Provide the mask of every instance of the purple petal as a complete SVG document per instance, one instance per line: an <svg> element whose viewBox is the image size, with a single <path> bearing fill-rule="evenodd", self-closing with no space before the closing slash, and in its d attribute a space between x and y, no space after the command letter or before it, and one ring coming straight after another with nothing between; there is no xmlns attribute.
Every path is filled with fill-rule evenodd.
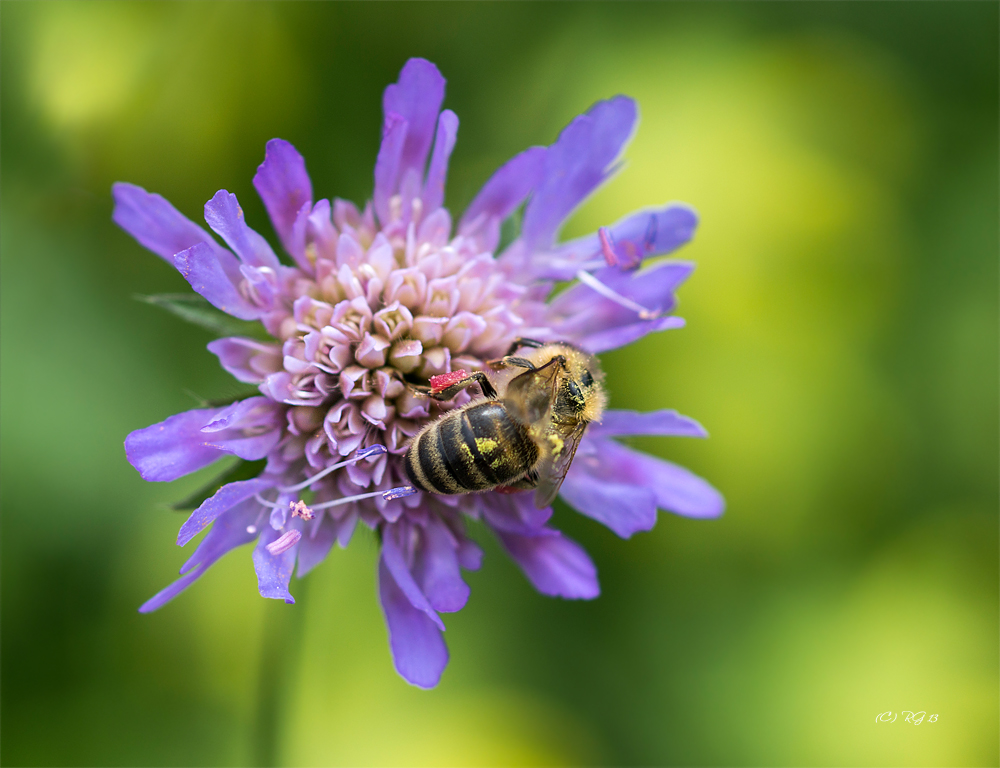
<svg viewBox="0 0 1000 768"><path fill-rule="evenodd" d="M636 532L651 530L655 525L657 518L656 496L650 488L596 478L589 473L578 456L566 477L559 493L567 503L581 513L605 525L622 538L628 538Z"/></svg>
<svg viewBox="0 0 1000 768"><path fill-rule="evenodd" d="M241 382L260 384L268 375L282 369L282 356L280 347L275 344L269 344L242 337L227 337L214 340L207 345L208 350L217 356L223 368Z"/></svg>
<svg viewBox="0 0 1000 768"><path fill-rule="evenodd" d="M337 240L337 233L331 219L331 208L329 200L321 199L314 206L307 218L306 229L307 239L316 246L317 257L331 261L335 259ZM315 271L310 263L307 267L300 263L301 267L311 274Z"/></svg>
<svg viewBox="0 0 1000 768"><path fill-rule="evenodd" d="M493 174L466 210L459 224L459 234L476 239L482 251L493 251L499 242L501 223L518 207L541 180L545 161L546 147L533 147L515 156Z"/></svg>
<svg viewBox="0 0 1000 768"><path fill-rule="evenodd" d="M560 226L572 211L614 171L613 165L633 131L637 120L637 109L634 101L624 96L618 96L595 104L586 114L578 116L565 128L546 154L543 178L527 207L523 224L522 235L528 250L549 250Z"/></svg>
<svg viewBox="0 0 1000 768"><path fill-rule="evenodd" d="M460 542L458 553L458 557L461 567L467 570L478 570L481 566L484 554L481 548L471 540L467 539Z"/></svg>
<svg viewBox="0 0 1000 768"><path fill-rule="evenodd" d="M283 243L287 251L293 258L297 266L311 276L315 273L314 266L309 260L306 254L307 235L310 229L309 219L312 213L312 205L307 200L298 212L291 228L291 232L287 243Z"/></svg>
<svg viewBox="0 0 1000 768"><path fill-rule="evenodd" d="M264 426L273 427L280 423L284 408L280 405L263 396L256 396L227 405L208 423L203 427L202 432L211 433L237 428L247 428L257 432L257 427Z"/></svg>
<svg viewBox="0 0 1000 768"><path fill-rule="evenodd" d="M206 527L222 514L240 503L269 488L273 487L275 483L273 479L254 478L249 480L230 483L222 487L211 497L203 502L180 528L177 540L178 546L184 546Z"/></svg>
<svg viewBox="0 0 1000 768"><path fill-rule="evenodd" d="M407 123L406 136L401 155L398 178L402 178L408 171L415 170L419 178L423 179L426 160L434 134L439 112L444 98L445 80L433 63L421 58L410 58L402 69L397 83L387 86L383 98L383 108L386 115L393 113L402 117Z"/></svg>
<svg viewBox="0 0 1000 768"><path fill-rule="evenodd" d="M585 435L575 461L562 488L570 487L569 494L575 494L580 504L586 505L576 488L582 485L592 489L592 484L596 483L649 489L654 495L657 507L683 516L701 518L715 517L721 514L725 505L724 499L712 486L686 469L661 459L628 448L613 440ZM583 513L592 516L587 509L576 507ZM602 519L610 527L617 532L616 526ZM622 523L619 527L626 528L628 524Z"/></svg>
<svg viewBox="0 0 1000 768"><path fill-rule="evenodd" d="M440 630L427 614L413 606L393 577L383 558L379 563L379 595L389 634L390 646L396 669L403 678L413 685L424 688L432 688L437 685L448 662L449 655Z"/></svg>
<svg viewBox="0 0 1000 768"><path fill-rule="evenodd" d="M639 322L590 334L582 338L567 339L575 342L581 347L592 354L596 354L626 346L638 340L651 333L684 327L685 322L681 317L669 316L655 320Z"/></svg>
<svg viewBox="0 0 1000 768"><path fill-rule="evenodd" d="M633 454L637 473L648 479L657 497L657 503L660 508L686 517L703 518L712 518L721 515L725 507L725 501L721 494L706 481L684 468L659 458L625 448L623 449Z"/></svg>
<svg viewBox="0 0 1000 768"><path fill-rule="evenodd" d="M607 228L623 266L638 264L645 259L670 253L690 240L698 223L697 214L687 205L673 203L659 209L647 209L633 213ZM549 253L533 254L529 267L536 279L557 280L572 280L580 268L592 268L595 261L599 264L605 260L599 234L593 234L562 244Z"/></svg>
<svg viewBox="0 0 1000 768"><path fill-rule="evenodd" d="M490 526L497 530L528 534L542 528L552 515L551 507L537 509L533 504L533 492L505 493L495 492L482 496L484 517Z"/></svg>
<svg viewBox="0 0 1000 768"><path fill-rule="evenodd" d="M533 535L523 535L497 530L498 538L538 591L547 595L573 599L592 599L598 596L600 591L595 566L585 551L577 544L555 529L542 528Z"/></svg>
<svg viewBox="0 0 1000 768"><path fill-rule="evenodd" d="M423 545L416 556L414 577L433 609L443 612L456 612L465 606L471 590L461 577L457 550L458 542L446 526L432 517L423 530Z"/></svg>
<svg viewBox="0 0 1000 768"><path fill-rule="evenodd" d="M128 460L136 468L143 479L149 481L170 481L195 471L210 464L221 456L219 449L213 446L206 445L205 437L201 432L202 427L224 409L198 409L174 415L164 421L133 432L125 439L125 447Z"/></svg>
<svg viewBox="0 0 1000 768"><path fill-rule="evenodd" d="M383 531L382 554L382 561L392 574L394 582L402 591L413 607L425 613L436 626L443 631L444 627L443 621L439 617L414 579L407 564L406 559L396 540L397 536L404 534L408 531L403 523L386 527Z"/></svg>
<svg viewBox="0 0 1000 768"><path fill-rule="evenodd" d="M278 539L283 534L266 524L261 531L259 541L253 552L253 561L258 580L259 593L264 598L281 599L290 604L296 602L287 588L294 569L296 556L301 542L276 555L271 554L267 549L267 545Z"/></svg>
<svg viewBox="0 0 1000 768"><path fill-rule="evenodd" d="M650 412L641 412L622 410L606 410L603 415L600 422L592 422L588 428L587 435L592 438L618 436L656 435L663 436L679 436L705 438L709 435L698 422L673 410L662 410Z"/></svg>
<svg viewBox="0 0 1000 768"><path fill-rule="evenodd" d="M236 402L222 410L210 423L205 425L201 431L206 443L226 452L234 454L246 460L257 460L267 455L277 444L281 438L286 421L286 407L266 397L260 396Z"/></svg>
<svg viewBox="0 0 1000 768"><path fill-rule="evenodd" d="M273 139L267 142L264 161L259 167L253 182L267 210L284 247L289 254L296 256L301 254L305 245L305 232L303 228L299 236L293 236L293 230L300 212L304 206L312 207L312 190L311 181L306 171L303 157L289 142L279 139Z"/></svg>
<svg viewBox="0 0 1000 768"><path fill-rule="evenodd" d="M204 539L199 544L194 554L182 570L183 576L139 607L139 612L146 613L156 610L172 599L196 580L215 562L222 556L234 548L251 541L256 537L256 533L248 533L246 528L254 522L259 506L243 504L233 508L220 516Z"/></svg>
<svg viewBox="0 0 1000 768"><path fill-rule="evenodd" d="M218 256L207 243L199 243L173 257L176 268L191 285L193 289L222 311L244 320L257 320L264 311L256 307L243 297L226 271ZM235 261L231 254L226 253L229 258Z"/></svg>
<svg viewBox="0 0 1000 768"><path fill-rule="evenodd" d="M670 253L686 243L692 238L698 223L697 213L691 207L681 204L673 203L659 209L646 209L633 213L609 228L611 234L618 247L631 259L637 258L642 259Z"/></svg>
<svg viewBox="0 0 1000 768"><path fill-rule="evenodd" d="M212 528L206 536L196 547L193 553L179 569L179 574L184 575L201 564L204 558L203 547L212 535L212 531L221 525L236 525L232 521L243 521L245 530L251 540L256 537L256 527L251 525L259 519L264 508L255 499L251 498L240 502L221 514L216 520ZM252 530L246 530L249 526Z"/></svg>
<svg viewBox="0 0 1000 768"><path fill-rule="evenodd" d="M422 194L425 215L432 212L443 204L447 172L449 159L455 145L459 123L458 118L452 110L444 110L439 116L434 148Z"/></svg>
<svg viewBox="0 0 1000 768"><path fill-rule="evenodd" d="M338 523L329 515L323 515L318 528L306 530L299 546L297 576L301 578L326 558L337 536L338 530Z"/></svg>
<svg viewBox="0 0 1000 768"><path fill-rule="evenodd" d="M571 338L567 335L566 340L574 342L583 349L592 354L597 354L626 346L650 334L673 329L685 327L685 319L674 316L669 316L655 320L644 321L587 335L583 338Z"/></svg>
<svg viewBox="0 0 1000 768"><path fill-rule="evenodd" d="M172 416L163 422L133 432L126 438L125 446L128 459L144 479L150 481L170 481L208 465L218 459L222 453L231 453L248 460L256 460L264 457L280 440L285 422L284 407L263 397L254 397L225 408L192 410ZM209 424L212 431L204 431Z"/></svg>
<svg viewBox="0 0 1000 768"><path fill-rule="evenodd" d="M172 264L174 255L202 242L208 243L213 250L224 251L205 230L184 216L160 195L149 193L140 187L128 183L118 182L113 185L112 190L116 205L112 219L145 247Z"/></svg>
<svg viewBox="0 0 1000 768"><path fill-rule="evenodd" d="M408 128L406 120L400 115L393 113L387 113L384 120L381 145L377 156L374 173L375 185L373 200L376 213L383 226L389 223L391 215L389 199L395 194L400 164Z"/></svg>
<svg viewBox="0 0 1000 768"><path fill-rule="evenodd" d="M210 227L223 238L244 264L256 267L267 267L273 270L278 268L279 262L270 246L262 236L247 226L242 209L239 205L236 196L223 189L218 191L215 195L205 206L205 218Z"/></svg>
<svg viewBox="0 0 1000 768"><path fill-rule="evenodd" d="M632 302L660 315L654 319L642 319L637 311L600 294L589 285L578 283L562 293L548 307L549 323L559 337L579 344L594 353L621 346L651 332L684 325L681 319L666 317L676 304L674 292L693 270L693 265L687 262L669 262L636 272L628 272L615 268L603 268L594 273L594 277L606 286Z"/></svg>
<svg viewBox="0 0 1000 768"><path fill-rule="evenodd" d="M355 511L351 511L338 521L338 527L336 535L337 542L341 548L346 548L350 542L360 515Z"/></svg>

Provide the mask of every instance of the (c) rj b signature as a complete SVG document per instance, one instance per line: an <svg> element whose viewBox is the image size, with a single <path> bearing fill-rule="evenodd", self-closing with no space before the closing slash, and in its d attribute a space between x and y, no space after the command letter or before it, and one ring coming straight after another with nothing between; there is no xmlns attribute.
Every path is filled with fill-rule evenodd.
<svg viewBox="0 0 1000 768"><path fill-rule="evenodd" d="M928 723L937 723L939 715L937 713L927 716L926 711L915 712L906 710L897 713L890 711L883 712L876 716L876 723L895 723L899 715L904 715L904 719L902 722L918 725L924 722L925 716Z"/></svg>

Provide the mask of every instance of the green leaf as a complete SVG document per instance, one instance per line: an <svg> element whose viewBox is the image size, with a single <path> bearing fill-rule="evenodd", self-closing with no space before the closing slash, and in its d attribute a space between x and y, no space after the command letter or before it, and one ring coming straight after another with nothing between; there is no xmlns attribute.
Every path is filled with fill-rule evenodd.
<svg viewBox="0 0 1000 768"><path fill-rule="evenodd" d="M236 464L213 480L184 499L171 505L171 509L179 511L188 511L196 509L200 504L213 495L223 486L232 482L251 479L259 476L266 466L266 459L254 461L248 461L240 459Z"/></svg>
<svg viewBox="0 0 1000 768"><path fill-rule="evenodd" d="M232 317L215 308L202 296L195 294L167 294L145 295L137 294L133 297L145 303L160 307L190 323L203 327L219 337L228 336L242 336L265 340L272 340L266 333L260 323L240 320Z"/></svg>
<svg viewBox="0 0 1000 768"><path fill-rule="evenodd" d="M237 391L221 397L212 399L205 398L189 389L181 390L197 403L200 408L218 408L230 405L236 402L260 395L260 391L256 389L241 389Z"/></svg>
<svg viewBox="0 0 1000 768"><path fill-rule="evenodd" d="M521 233L523 216L525 203L515 208L514 212L501 223L500 241L496 250L496 254L501 254L511 243L519 237Z"/></svg>

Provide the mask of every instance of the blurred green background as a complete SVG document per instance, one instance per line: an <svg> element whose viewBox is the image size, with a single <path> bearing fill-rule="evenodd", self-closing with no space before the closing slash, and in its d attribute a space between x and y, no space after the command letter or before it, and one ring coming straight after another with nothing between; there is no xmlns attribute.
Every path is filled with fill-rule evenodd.
<svg viewBox="0 0 1000 768"><path fill-rule="evenodd" d="M2 761L4 765L998 765L998 5L986 2L611 4L31 3L2 3ZM452 661L438 689L411 689L393 671L374 587L375 540L363 534L294 587L294 608L259 598L248 549L235 551L164 611L141 617L135 607L171 580L186 555L172 544L183 515L166 508L204 478L146 485L124 459L125 434L235 388L205 347L209 337L131 296L188 289L181 277L111 224L110 184L123 179L163 194L193 219L219 187L238 193L250 223L276 242L250 182L270 137L286 137L305 155L318 197L367 198L379 139L381 91L415 54L435 60L448 80L447 104L462 120L446 201L459 212L499 163L528 145L550 143L564 124L596 100L621 92L638 98L643 118L624 171L579 210L563 234L582 235L642 205L685 200L703 215L697 239L680 254L699 265L680 295L687 326L604 356L614 407L679 409L705 423L712 439L636 441L703 474L727 495L727 514L711 523L662 515L656 530L627 541L562 507L555 521L593 553L604 594L591 604L541 598L479 528L488 553L466 609L447 618ZM936 724L875 723L878 713L905 709L939 715Z"/></svg>

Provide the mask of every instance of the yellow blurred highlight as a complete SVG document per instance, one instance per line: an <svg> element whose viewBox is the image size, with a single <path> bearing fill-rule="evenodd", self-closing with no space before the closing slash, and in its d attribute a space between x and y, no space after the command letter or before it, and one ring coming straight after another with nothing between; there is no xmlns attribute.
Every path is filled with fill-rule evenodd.
<svg viewBox="0 0 1000 768"><path fill-rule="evenodd" d="M976 565L958 554L963 549L974 551L976 539L989 531L988 512L978 515L981 525L968 525L967 510L944 509L854 577L845 590L841 580L827 591L798 591L790 585L757 620L757 630L749 634L720 665L714 698L725 703L719 720L735 725L734 736L748 762L807 765L987 765L995 748L995 725L989 714L997 710L996 607L978 590ZM939 715L937 722L906 723L904 710ZM896 722L875 722L883 711L897 714ZM958 547L942 548L943 541Z"/></svg>
<svg viewBox="0 0 1000 768"><path fill-rule="evenodd" d="M37 41L32 51L29 82L45 113L57 127L76 128L110 116L118 112L132 95L143 73L144 64L148 61L152 40L146 19L129 4L85 3L56 3L44 4L44 10L36 20Z"/></svg>

